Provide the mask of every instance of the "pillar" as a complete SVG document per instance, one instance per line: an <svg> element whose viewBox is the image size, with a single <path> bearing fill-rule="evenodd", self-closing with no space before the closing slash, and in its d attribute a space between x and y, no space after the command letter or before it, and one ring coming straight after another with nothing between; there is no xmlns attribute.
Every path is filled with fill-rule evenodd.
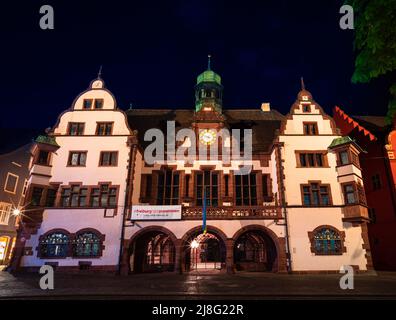
<svg viewBox="0 0 396 320"><path fill-rule="evenodd" d="M233 274L234 272L234 256L233 258L234 240L232 239L227 239L226 242L226 270L227 274Z"/></svg>

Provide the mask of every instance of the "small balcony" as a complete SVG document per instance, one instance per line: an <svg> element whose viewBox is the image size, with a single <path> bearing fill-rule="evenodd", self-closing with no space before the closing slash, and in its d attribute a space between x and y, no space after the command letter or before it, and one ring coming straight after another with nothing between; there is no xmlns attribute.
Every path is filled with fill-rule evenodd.
<svg viewBox="0 0 396 320"><path fill-rule="evenodd" d="M368 209L364 206L358 204L354 205L348 205L342 208L344 216L343 221L348 222L360 222L358 223L370 221L368 213Z"/></svg>
<svg viewBox="0 0 396 320"><path fill-rule="evenodd" d="M265 206L233 207L208 207L206 211L206 216L208 220L227 219L273 219L277 220L282 218L281 208L274 206ZM187 220L202 220L202 207L182 207L182 219Z"/></svg>

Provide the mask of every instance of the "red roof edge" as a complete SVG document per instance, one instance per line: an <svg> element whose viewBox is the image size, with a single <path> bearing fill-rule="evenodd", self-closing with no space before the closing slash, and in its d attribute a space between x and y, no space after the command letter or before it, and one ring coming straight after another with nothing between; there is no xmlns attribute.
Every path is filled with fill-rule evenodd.
<svg viewBox="0 0 396 320"><path fill-rule="evenodd" d="M363 133L364 135L369 137L370 141L374 141L377 140L376 136L362 126L356 121L346 114L340 107L336 106L335 106L333 110L333 114L339 116L339 118L340 118L345 121L349 124L351 124L353 128L358 128L358 131Z"/></svg>

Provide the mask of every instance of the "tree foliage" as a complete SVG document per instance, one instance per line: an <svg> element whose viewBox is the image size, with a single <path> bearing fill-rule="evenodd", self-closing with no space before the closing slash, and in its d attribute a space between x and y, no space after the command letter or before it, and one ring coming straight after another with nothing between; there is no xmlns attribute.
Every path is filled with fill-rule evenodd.
<svg viewBox="0 0 396 320"><path fill-rule="evenodd" d="M378 77L390 74L396 73L396 0L347 0L346 3L352 6L354 10L355 21L354 25L355 29L355 33L354 48L356 52L355 70L351 80L355 83L366 83ZM388 121L390 121L396 113L396 82L390 88L390 98L388 116Z"/></svg>

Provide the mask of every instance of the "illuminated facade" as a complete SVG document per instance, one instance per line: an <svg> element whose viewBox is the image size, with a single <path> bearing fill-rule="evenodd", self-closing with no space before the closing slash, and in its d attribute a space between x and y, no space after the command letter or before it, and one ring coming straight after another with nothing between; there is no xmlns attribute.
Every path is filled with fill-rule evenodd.
<svg viewBox="0 0 396 320"><path fill-rule="evenodd" d="M62 114L48 136L39 138L32 151L34 155L28 189L29 217L24 219L15 257L15 267L33 270L46 263L65 271L92 270L119 271L123 274L154 271L188 272L195 270L217 270L231 273L236 271L301 272L338 272L341 266L348 265L363 271L371 268L370 249L367 240L366 226L368 218L360 170L356 158L362 150L350 139L340 136L333 121L313 99L312 95L303 87L289 113L285 117L265 103L258 109L223 109L221 77L209 68L197 77L195 92L195 108L173 110L157 109L133 109L122 111L100 77L93 81L89 89L77 97L71 108ZM152 143L144 136L153 128L165 133L173 125L177 134L189 128L193 135L176 143L176 147L183 146L206 150L191 162L170 157L167 161L149 163L145 153ZM226 162L224 150L234 149L233 138L217 135L223 129L242 130L241 150L248 150L245 129L251 129L251 159L233 158ZM207 233L203 232L203 205L205 201ZM237 174L246 163L252 169L246 174ZM207 157L213 148L220 152L217 159ZM165 150L167 156L173 152L168 143Z"/></svg>

